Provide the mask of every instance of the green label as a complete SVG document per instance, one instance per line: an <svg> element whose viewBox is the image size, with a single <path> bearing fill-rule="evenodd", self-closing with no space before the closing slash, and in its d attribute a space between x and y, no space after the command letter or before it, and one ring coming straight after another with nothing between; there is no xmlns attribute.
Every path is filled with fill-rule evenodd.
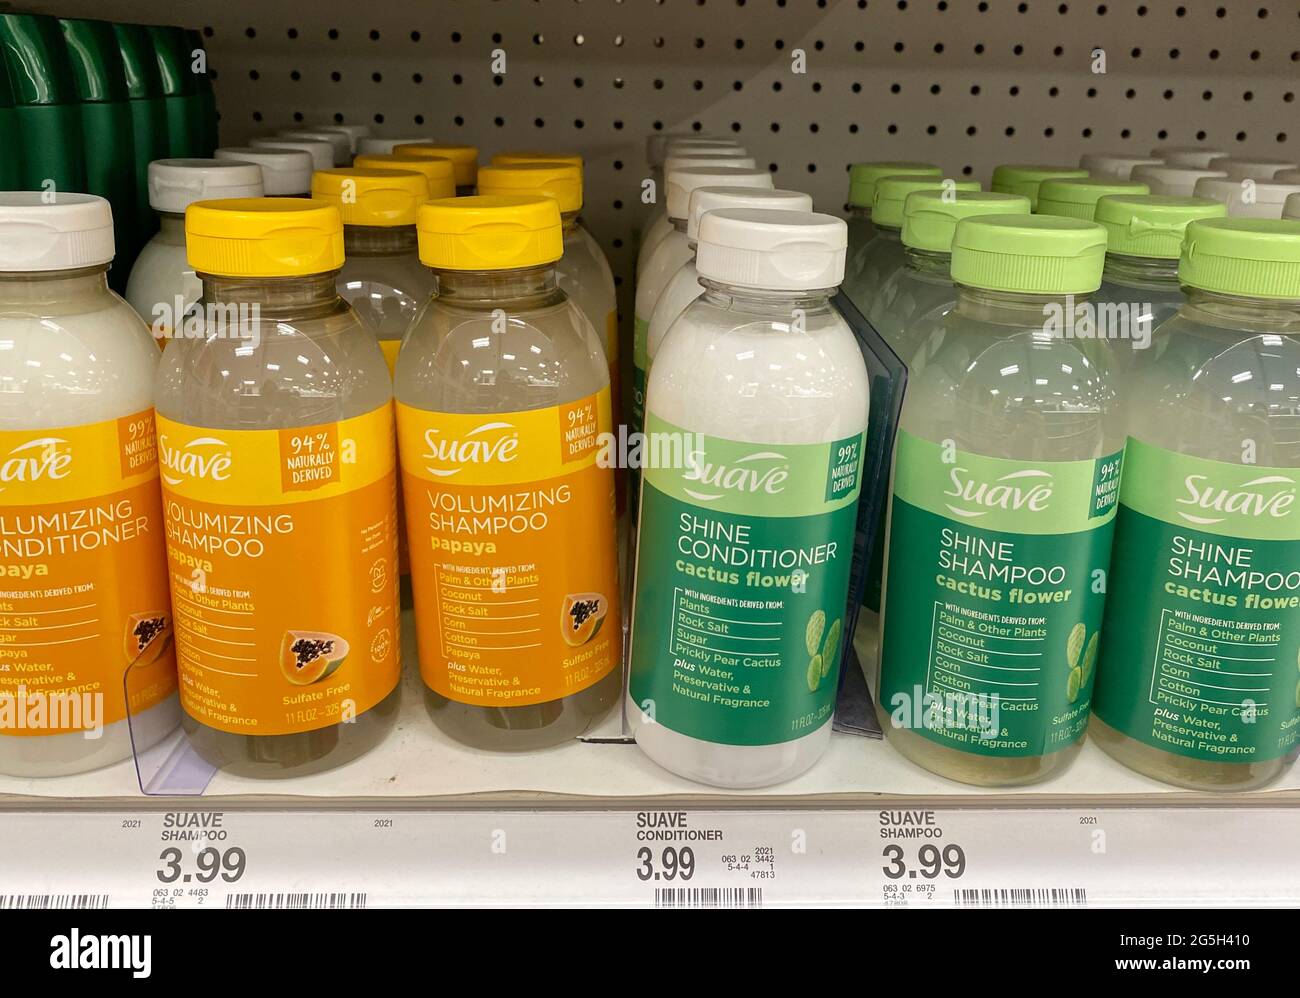
<svg viewBox="0 0 1300 998"><path fill-rule="evenodd" d="M1095 669L1123 452L1092 460L1062 462L1005 460L960 451L899 431L896 449L881 664L880 699L896 727L911 729L952 749L988 756L1033 757L1064 749L1086 730Z"/></svg>
<svg viewBox="0 0 1300 998"><path fill-rule="evenodd" d="M773 745L809 734L831 719L836 694L866 432L830 443L790 445L755 444L689 434L649 413L647 434L678 434L692 438L690 460L677 467L647 467L644 472L629 692L646 717L673 730L709 742L737 745Z"/></svg>
<svg viewBox="0 0 1300 998"><path fill-rule="evenodd" d="M641 431L644 425L645 413L645 399L649 363L648 352L648 333L649 321L635 316L634 323L633 362L633 385L631 414L632 418L632 432Z"/></svg>
<svg viewBox="0 0 1300 998"><path fill-rule="evenodd" d="M1300 506L1297 502L1298 470L1225 463L1185 456L1129 438L1116 532L1112 584L1102 648L1104 664L1093 707L1099 717L1117 730L1157 749L1207 762L1248 763L1286 756L1296 745L1300 703Z"/></svg>

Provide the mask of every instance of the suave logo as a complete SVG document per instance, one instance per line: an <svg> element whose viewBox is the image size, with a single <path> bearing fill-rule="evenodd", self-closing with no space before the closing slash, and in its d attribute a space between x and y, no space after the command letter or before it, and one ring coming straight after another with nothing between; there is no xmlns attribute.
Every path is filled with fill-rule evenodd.
<svg viewBox="0 0 1300 998"><path fill-rule="evenodd" d="M1282 475L1266 475L1243 483L1236 489L1221 488L1209 484L1208 476L1192 474L1184 479L1187 497L1175 500L1177 504L1223 515L1199 515L1181 510L1176 511L1187 521L1200 525L1210 525L1223 522L1231 514L1254 517L1286 518L1293 510L1297 489L1296 480Z"/></svg>
<svg viewBox="0 0 1300 998"><path fill-rule="evenodd" d="M1051 473L1040 469L1024 469L1001 476L991 483L975 479L963 480L963 475L968 473L968 469L956 466L950 470L951 488L943 493L964 505L944 504L956 515L972 519L982 517L992 510L1034 512L1046 510L1053 494L1054 483ZM962 508L974 505L979 509Z"/></svg>
<svg viewBox="0 0 1300 998"><path fill-rule="evenodd" d="M157 436L162 477L169 485L179 485L185 478L204 479L219 482L228 480L233 466L233 460L229 445L223 440L213 437L201 437L193 439L180 448L172 448L165 433Z"/></svg>
<svg viewBox="0 0 1300 998"><path fill-rule="evenodd" d="M0 483L7 484L22 482L35 482L43 479L55 481L66 478L71 472L72 453L67 441L57 437L40 437L14 447L0 463Z"/></svg>
<svg viewBox="0 0 1300 998"><path fill-rule="evenodd" d="M687 467L682 480L721 490L741 493L775 495L781 494L789 477L788 459L781 453L769 451L755 452L737 459L734 466L702 461L702 451L696 450L688 454ZM723 495L723 491L702 492L683 486L683 492L695 499L705 502L716 500Z"/></svg>
<svg viewBox="0 0 1300 998"><path fill-rule="evenodd" d="M426 430L424 436L426 451L422 456L426 462L436 462L443 465L454 464L458 467L435 467L426 463L426 470L436 477L450 477L456 475L468 464L510 463L518 457L519 445L519 432L511 423L496 421L482 424L466 433L463 439L452 439L441 436L441 431L431 428Z"/></svg>

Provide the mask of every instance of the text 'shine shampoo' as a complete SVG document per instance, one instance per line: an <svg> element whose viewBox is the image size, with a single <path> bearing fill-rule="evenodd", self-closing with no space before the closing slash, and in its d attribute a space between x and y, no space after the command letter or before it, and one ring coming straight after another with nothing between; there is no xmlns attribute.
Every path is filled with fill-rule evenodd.
<svg viewBox="0 0 1300 998"><path fill-rule="evenodd" d="M913 762L950 779L981 785L1014 785L1039 781L1066 767L1082 747L1093 686L1123 449L1104 335L1089 324L1088 298L1100 285L1107 234L1090 221L1047 216L995 215L961 220L953 237L951 271L959 299L945 321L943 344L909 383L895 448L882 605L882 643L876 703L881 725L894 746Z"/></svg>
<svg viewBox="0 0 1300 998"><path fill-rule="evenodd" d="M203 281L203 336L172 339L163 353L156 388L158 439L184 721L191 745L213 764L253 777L295 776L326 769L356 757L382 740L396 716L399 667L396 469L390 377L378 342L336 290L336 278L344 262L342 221L335 206L307 198L266 198L196 202L185 213L189 262Z"/></svg>
<svg viewBox="0 0 1300 998"><path fill-rule="evenodd" d="M474 196L430 201L419 210L420 259L437 275L439 291L410 328L395 373L402 474L422 674L432 720L450 736L476 747L527 750L565 742L583 733L617 701L622 646L613 463L607 458L612 425L609 373L598 332L557 284L556 264L564 249L558 202L543 196Z"/></svg>
<svg viewBox="0 0 1300 998"><path fill-rule="evenodd" d="M1186 228L1178 276L1189 298L1174 316L1156 329L1153 348L1140 352L1125 382L1124 422L1128 437L1091 733L1096 743L1128 767L1165 782L1203 790L1245 790L1262 786L1285 772L1295 758L1300 721L1300 442L1295 418L1300 409L1300 221L1228 218L1191 221Z"/></svg>
<svg viewBox="0 0 1300 998"><path fill-rule="evenodd" d="M695 781L739 789L790 780L816 763L829 744L842 651L848 638L844 624L868 416L869 378L852 329L829 302L843 276L847 231L843 220L808 212L724 208L701 217L696 265L705 290L674 323L658 351L649 384L646 429L653 459L644 470L635 583L628 716L639 747L664 768Z"/></svg>
<svg viewBox="0 0 1300 998"><path fill-rule="evenodd" d="M437 284L418 258L416 224L418 206L429 198L427 178L415 171L359 167L318 171L312 178L312 197L337 207L343 222L345 259L337 281L338 293L351 305L361 320L377 337L391 372L394 368L401 340L416 314L433 293Z"/></svg>
<svg viewBox="0 0 1300 998"><path fill-rule="evenodd" d="M201 295L201 283L186 259L184 213L189 204L202 200L261 197L264 192L261 168L257 164L215 159L164 159L148 164L149 204L158 217L159 228L137 257L126 286L126 299L151 328L155 337L165 342Z"/></svg>
<svg viewBox="0 0 1300 998"><path fill-rule="evenodd" d="M94 769L132 755L123 675L130 669L130 709L137 748L147 748L175 728L179 718L153 414L153 377L160 355L139 317L108 288L106 275L115 250L109 202L86 194L0 193L0 365L0 548L8 641L0 681L0 772L26 776L54 776Z"/></svg>

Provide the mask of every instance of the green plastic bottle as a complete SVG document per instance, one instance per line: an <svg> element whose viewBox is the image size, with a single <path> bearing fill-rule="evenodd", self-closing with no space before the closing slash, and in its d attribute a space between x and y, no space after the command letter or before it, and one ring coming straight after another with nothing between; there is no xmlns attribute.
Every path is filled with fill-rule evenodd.
<svg viewBox="0 0 1300 998"><path fill-rule="evenodd" d="M1124 382L1123 421L1127 442L1090 734L1096 745L1133 770L1167 783L1207 791L1244 791L1261 787L1287 772L1297 756L1300 708L1300 457L1295 415L1300 409L1300 221L1231 218L1195 219L1186 226L1177 273L1188 298L1174 315L1156 329L1152 348L1141 352Z"/></svg>
<svg viewBox="0 0 1300 998"><path fill-rule="evenodd" d="M81 108L66 47L57 19L43 15L0 13L0 45L10 81L23 151L24 167L19 186L24 189L43 190L52 185L55 190L66 192L84 192L86 188L85 160L81 124Z"/></svg>
<svg viewBox="0 0 1300 998"><path fill-rule="evenodd" d="M201 110L200 126L201 157L211 157L218 146L218 117L214 90L212 84L204 46L200 32L196 29L186 29L185 33L192 61L198 51L204 53L203 72L194 74L199 106Z"/></svg>
<svg viewBox="0 0 1300 998"><path fill-rule="evenodd" d="M13 190L21 187L23 172L22 144L18 117L13 105L12 93L7 73L0 62L0 189Z"/></svg>
<svg viewBox="0 0 1300 998"><path fill-rule="evenodd" d="M115 244L118 248L116 264L109 272L109 284L116 292L122 293L133 261L142 244L137 221L133 130L123 63L115 35L109 22L96 20L63 18L59 22L64 36L78 94L82 102L81 125L86 154L86 192L104 197L112 208Z"/></svg>
<svg viewBox="0 0 1300 998"><path fill-rule="evenodd" d="M134 151L133 162L135 178L137 229L142 247L159 227L157 217L150 209L148 191L148 163L168 157L168 123L158 62L148 29L144 25L118 23L112 25L123 64L132 128Z"/></svg>
<svg viewBox="0 0 1300 998"><path fill-rule="evenodd" d="M148 31L153 42L162 83L168 126L168 158L204 158L206 154L202 152L202 112L196 77L192 69L191 47L182 27L150 25Z"/></svg>

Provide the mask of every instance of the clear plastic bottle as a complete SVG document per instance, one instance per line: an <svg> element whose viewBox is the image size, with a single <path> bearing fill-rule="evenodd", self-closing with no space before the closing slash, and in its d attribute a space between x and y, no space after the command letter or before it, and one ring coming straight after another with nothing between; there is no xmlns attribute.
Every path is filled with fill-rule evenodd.
<svg viewBox="0 0 1300 998"><path fill-rule="evenodd" d="M396 144L391 152L396 155L415 155L446 159L452 162L455 182L455 195L460 196L468 196L475 192L479 155L478 147L470 145L444 144L428 142Z"/></svg>
<svg viewBox="0 0 1300 998"><path fill-rule="evenodd" d="M1094 219L1107 230L1108 244L1102 285L1094 299L1099 308L1110 307L1111 365L1117 374L1130 368L1138 352L1150 347L1153 330L1175 313L1185 300L1177 272L1183 233L1188 223L1197 219L1225 217L1224 204L1209 199L1143 195L1135 196L1106 196L1098 201Z"/></svg>
<svg viewBox="0 0 1300 998"><path fill-rule="evenodd" d="M1294 501L1300 473L1300 222L1232 218L1193 221L1187 226L1178 273L1188 297L1175 316L1157 328L1155 349L1143 351L1125 380L1124 423L1129 434L1090 737L1123 765L1164 782L1201 790L1251 790L1278 778L1294 762L1300 724L1300 608L1300 505Z"/></svg>
<svg viewBox="0 0 1300 998"><path fill-rule="evenodd" d="M8 629L4 660L27 663L28 671L0 671L0 772L21 776L55 776L95 769L132 756L132 733L138 749L148 748L177 727L179 715L152 417L152 385L159 352L136 313L109 289L106 276L114 251L111 211L105 200L84 194L0 193L0 360L0 449L4 454L0 511L3 558L10 570L3 587ZM131 732L123 692L128 666L131 671ZM58 683L64 673L75 673L79 688ZM69 723L51 723L56 707ZM45 707L43 720L32 711Z"/></svg>
<svg viewBox="0 0 1300 998"><path fill-rule="evenodd" d="M599 455L612 430L608 370L597 332L557 284L556 263L564 252L558 203L549 197L477 196L428 202L419 215L420 256L438 278L438 293L422 311L403 344L395 373L399 438L421 665L431 716L440 729L460 741L484 749L529 750L565 742L583 733L614 705L620 685L621 643L613 465Z"/></svg>
<svg viewBox="0 0 1300 998"><path fill-rule="evenodd" d="M390 379L378 342L336 290L343 261L343 227L336 207L308 199L268 198L195 203L186 212L188 258L203 281L204 337L173 339L164 351L156 386L159 448L185 727L193 748L212 763L242 775L271 778L304 775L348 762L382 741L395 720L399 697L399 642L395 464Z"/></svg>
<svg viewBox="0 0 1300 998"><path fill-rule="evenodd" d="M214 152L214 158L220 161L234 161L242 163L254 163L261 168L264 195L272 197L308 197L310 189L314 162L309 154L300 150L241 147L219 147Z"/></svg>
<svg viewBox="0 0 1300 998"><path fill-rule="evenodd" d="M1039 214L1093 220L1098 202L1101 198L1109 196L1146 196L1151 192L1145 183L1130 181L1123 181L1107 178L1089 177L1085 178L1054 178L1044 181L1040 186L1035 212Z"/></svg>
<svg viewBox="0 0 1300 998"><path fill-rule="evenodd" d="M976 785L1007 786L1038 782L1066 769L1083 744L1105 595L1097 580L1107 572L1124 441L1104 345L1095 335L1072 337L1067 321L1100 285L1106 235L1096 223L1050 216L994 215L961 220L953 237L952 276L960 295L945 324L943 344L908 386L894 453L876 711L889 741L906 758L943 777Z"/></svg>
<svg viewBox="0 0 1300 998"><path fill-rule="evenodd" d="M636 278L638 287L644 270L657 245L673 230L673 224L667 213L667 186L670 174L677 170L691 168L727 167L742 169L756 169L756 162L741 146L728 144L708 145L680 145L674 142L669 148L669 152L655 178L655 190L662 196L647 222L639 244L636 268Z"/></svg>
<svg viewBox="0 0 1300 998"><path fill-rule="evenodd" d="M633 338L632 431L639 431L643 420L647 363L646 348L649 322L659 298L671 278L692 255L686 232L690 193L696 188L708 186L773 189L771 174L765 170L726 166L705 166L677 167L677 160L671 159L667 171L667 212L672 229L654 246L638 276L635 296Z"/></svg>
<svg viewBox="0 0 1300 998"><path fill-rule="evenodd" d="M430 199L456 196L455 166L449 158L421 153L363 153L356 156L352 165L357 168L398 170L417 172L424 176L429 190Z"/></svg>
<svg viewBox="0 0 1300 998"><path fill-rule="evenodd" d="M883 288L905 264L904 251L901 239L906 198L913 192L925 190L942 190L954 194L959 191L978 191L981 187L977 181L947 179L940 177L905 175L876 177L872 218L873 236L849 262L844 281L844 292L864 316L868 318L878 309Z"/></svg>
<svg viewBox="0 0 1300 998"><path fill-rule="evenodd" d="M852 163L849 171L848 214L848 250L845 274L855 272L855 259L874 234L872 215L876 181L885 176L925 176L941 178L944 172L936 165L920 162L898 161L875 161Z"/></svg>
<svg viewBox="0 0 1300 998"><path fill-rule="evenodd" d="M1089 176L1088 171L1077 167L1053 165L1025 164L1004 164L996 167L991 176L990 190L994 192L1019 194L1029 198L1032 209L1036 211L1039 189L1044 180L1059 178L1085 178Z"/></svg>
<svg viewBox="0 0 1300 998"><path fill-rule="evenodd" d="M156 339L163 340L171 335L174 323L180 322L201 293L201 284L186 260L184 230L184 213L189 204L199 200L261 197L264 192L261 168L255 164L213 159L164 159L148 164L150 207L158 214L159 230L145 246L134 263L126 288L126 299L150 327Z"/></svg>
<svg viewBox="0 0 1300 998"><path fill-rule="evenodd" d="M428 181L418 172L353 166L317 172L313 178L312 198L334 205L339 211L343 222L345 260L337 278L338 292L378 339L391 373L394 368L401 340L419 310L434 291L435 282L418 257L416 219L419 205L428 199Z"/></svg>
<svg viewBox="0 0 1300 998"><path fill-rule="evenodd" d="M907 195L900 240L904 248L904 266L883 286L869 319L877 331L913 373L923 367L931 353L941 345L944 320L956 301L957 291L951 279L951 245L956 226L961 219L989 214L1029 214L1029 201L1024 196L989 192L920 190Z"/></svg>
<svg viewBox="0 0 1300 998"><path fill-rule="evenodd" d="M846 633L844 625L869 399L868 375L852 329L829 302L843 273L847 234L845 222L824 214L725 208L702 216L696 263L706 290L673 324L658 353L650 381L647 430L662 458L646 468L639 527L627 716L639 747L660 766L691 780L735 789L789 781L815 764L827 749Z"/></svg>
<svg viewBox="0 0 1300 998"><path fill-rule="evenodd" d="M670 327L686 308L703 293L695 261L700 219L708 211L729 208L752 208L773 211L788 211L811 212L813 207L811 196L796 191L719 187L695 188L690 195L686 233L691 256L669 280L653 310L648 327L646 341L647 368L652 366L654 357Z"/></svg>

